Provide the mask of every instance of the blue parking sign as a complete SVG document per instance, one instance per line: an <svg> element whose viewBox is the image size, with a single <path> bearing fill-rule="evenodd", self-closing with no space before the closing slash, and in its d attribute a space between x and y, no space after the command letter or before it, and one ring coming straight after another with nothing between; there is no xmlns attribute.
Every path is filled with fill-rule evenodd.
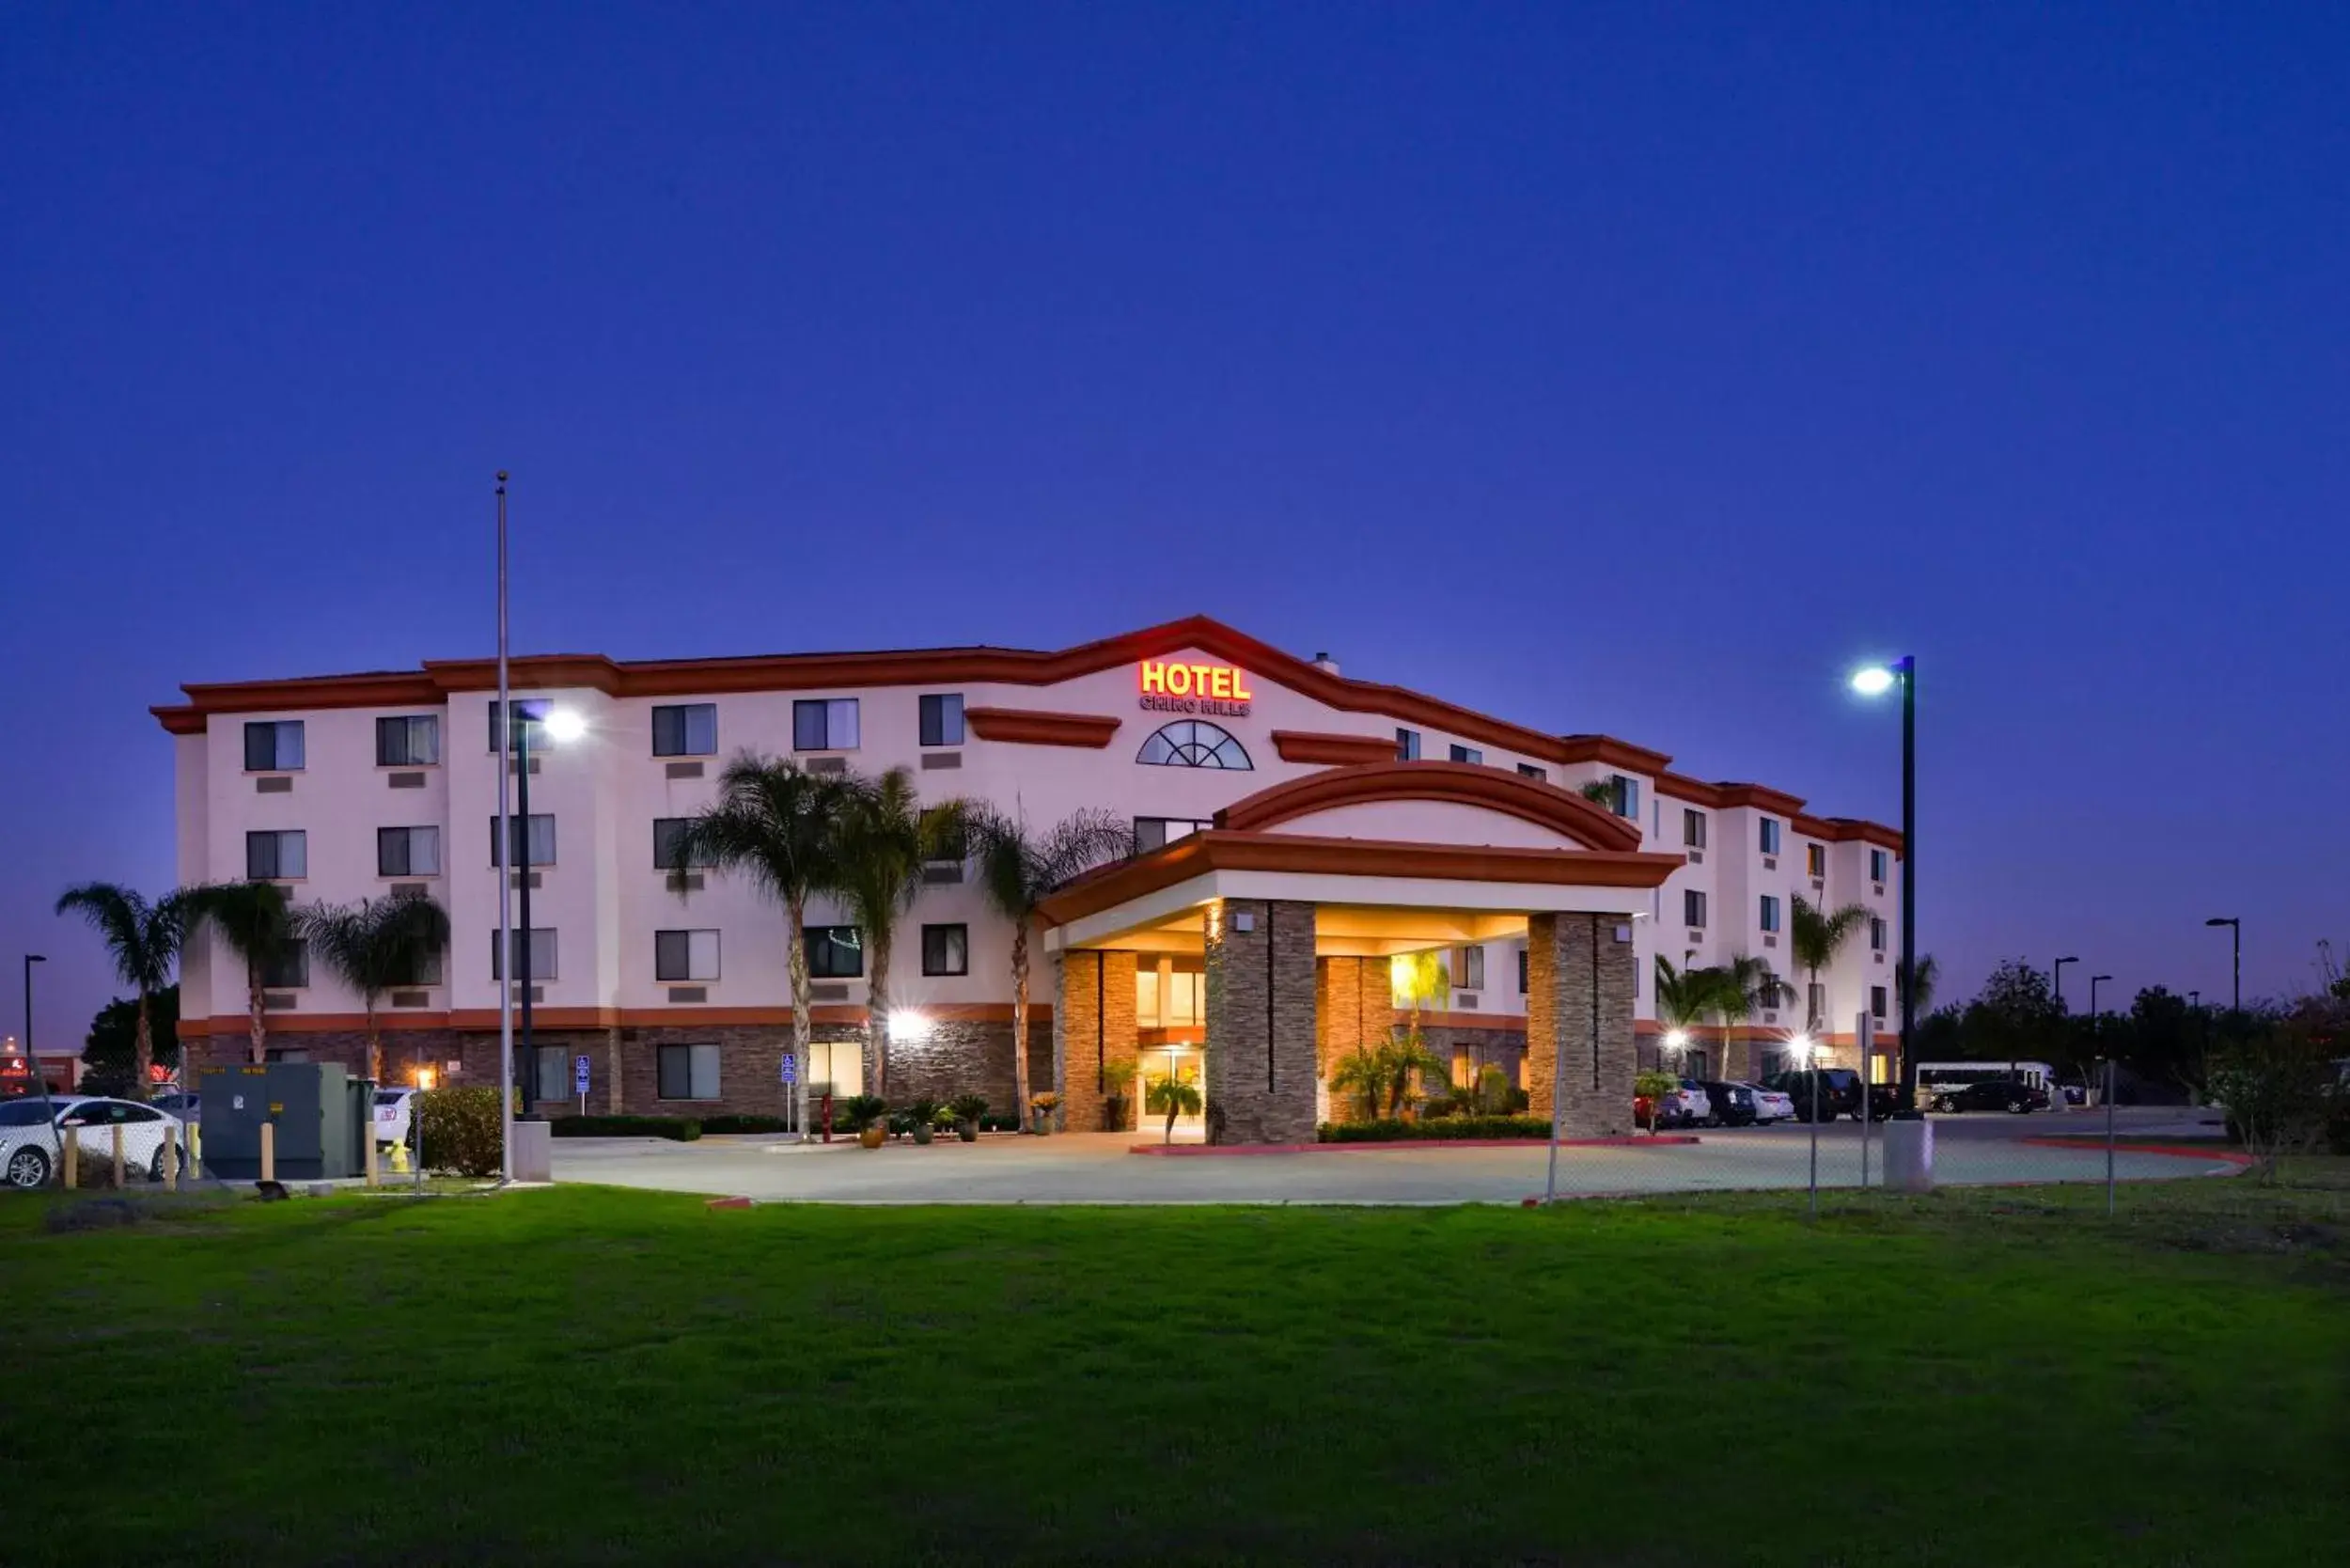
<svg viewBox="0 0 2350 1568"><path fill-rule="evenodd" d="M587 1055L580 1055L575 1058L574 1074L575 1092L583 1095L588 1092L590 1085L590 1058Z"/></svg>
<svg viewBox="0 0 2350 1568"><path fill-rule="evenodd" d="M798 1080L798 1064L795 1053L784 1052L780 1058L780 1081L785 1084L792 1084Z"/></svg>

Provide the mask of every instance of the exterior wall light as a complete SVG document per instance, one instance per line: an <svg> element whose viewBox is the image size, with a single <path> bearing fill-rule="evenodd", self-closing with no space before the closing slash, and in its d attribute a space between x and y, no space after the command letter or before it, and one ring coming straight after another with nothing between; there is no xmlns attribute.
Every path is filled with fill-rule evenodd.
<svg viewBox="0 0 2350 1568"><path fill-rule="evenodd" d="M933 1022L929 1016L917 1011L897 1008L888 1014L887 1032L892 1043L919 1043L931 1038L934 1030Z"/></svg>

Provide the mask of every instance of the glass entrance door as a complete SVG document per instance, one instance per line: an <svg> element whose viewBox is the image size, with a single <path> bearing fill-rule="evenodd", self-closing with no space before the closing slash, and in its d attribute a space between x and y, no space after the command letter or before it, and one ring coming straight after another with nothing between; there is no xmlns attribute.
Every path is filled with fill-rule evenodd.
<svg viewBox="0 0 2350 1568"><path fill-rule="evenodd" d="M1169 1104L1158 1090L1169 1081L1191 1090L1188 1097L1178 1096L1171 1134L1175 1141L1205 1141L1205 1092L1202 1047L1195 1043L1147 1047L1139 1055L1142 1112L1139 1131L1147 1136L1167 1137Z"/></svg>

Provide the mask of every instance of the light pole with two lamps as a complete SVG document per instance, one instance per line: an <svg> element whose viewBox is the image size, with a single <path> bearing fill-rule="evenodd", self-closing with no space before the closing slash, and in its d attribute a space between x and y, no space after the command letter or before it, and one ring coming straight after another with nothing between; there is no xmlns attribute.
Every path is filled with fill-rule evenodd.
<svg viewBox="0 0 2350 1568"><path fill-rule="evenodd" d="M1900 1109L1914 1113L1916 1086L1915 1008L1916 947L1915 863L1915 718L1916 656L1906 654L1891 665L1863 668L1851 677L1852 689L1866 697L1882 696L1898 684L1902 690L1903 731L1902 831L1903 857L1901 879L1902 933L1900 969Z"/></svg>

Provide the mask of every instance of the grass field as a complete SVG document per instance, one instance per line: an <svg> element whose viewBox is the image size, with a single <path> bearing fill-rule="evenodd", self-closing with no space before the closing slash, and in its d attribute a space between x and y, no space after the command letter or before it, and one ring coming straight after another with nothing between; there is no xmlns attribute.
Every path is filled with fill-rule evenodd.
<svg viewBox="0 0 2350 1568"><path fill-rule="evenodd" d="M2350 1239L2342 1187L2275 1194L2203 1181L2132 1190L2129 1221L2108 1226L2088 1194L1979 1194L1841 1204L1812 1228L1781 1198L1463 1210L707 1210L694 1199L583 1187L490 1199L327 1200L186 1211L122 1229L58 1233L41 1199L0 1202L0 1309L8 1325L6 1555L11 1562L548 1562L964 1560L2282 1563L2341 1561L2350 1540ZM59 1529L20 1529L28 1500Z"/></svg>

